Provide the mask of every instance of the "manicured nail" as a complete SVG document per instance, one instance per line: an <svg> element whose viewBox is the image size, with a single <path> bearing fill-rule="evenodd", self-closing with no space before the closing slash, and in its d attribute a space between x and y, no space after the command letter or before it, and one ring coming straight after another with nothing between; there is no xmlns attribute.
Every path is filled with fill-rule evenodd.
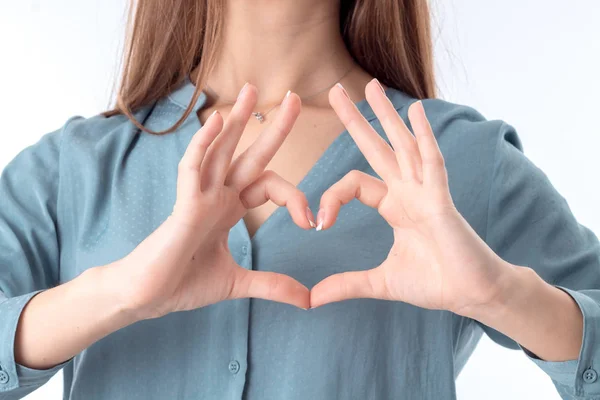
<svg viewBox="0 0 600 400"><path fill-rule="evenodd" d="M385 91L383 87L377 78L374 78L373 81L376 82L381 91L385 94Z"/></svg>
<svg viewBox="0 0 600 400"><path fill-rule="evenodd" d="M343 92L348 99L350 99L350 97L345 89L342 84L338 82L336 85L341 89L342 89Z"/></svg>
<svg viewBox="0 0 600 400"><path fill-rule="evenodd" d="M242 96L246 89L248 85L248 82L246 82L240 91L238 95L238 99Z"/></svg>
<svg viewBox="0 0 600 400"><path fill-rule="evenodd" d="M320 231L323 229L325 213L324 209L320 209L317 215L317 224L316 231Z"/></svg>
<svg viewBox="0 0 600 400"><path fill-rule="evenodd" d="M425 114L425 112L423 104L421 100L418 100L416 103L416 105L420 110L421 113Z"/></svg>
<svg viewBox="0 0 600 400"><path fill-rule="evenodd" d="M306 215L308 220L311 227L311 228L315 228L316 226L315 222L314 221L314 216L312 212L308 206L306 209Z"/></svg>

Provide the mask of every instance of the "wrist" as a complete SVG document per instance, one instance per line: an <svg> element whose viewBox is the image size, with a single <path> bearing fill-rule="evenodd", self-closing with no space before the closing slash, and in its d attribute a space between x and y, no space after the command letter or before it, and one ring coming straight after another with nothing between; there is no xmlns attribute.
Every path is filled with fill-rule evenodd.
<svg viewBox="0 0 600 400"><path fill-rule="evenodd" d="M512 266L507 272L502 288L492 300L485 304L472 308L467 316L506 335L540 359L548 361L560 361L573 360L579 357L583 334L583 315L574 299L564 291L546 282L532 268Z"/></svg>
<svg viewBox="0 0 600 400"><path fill-rule="evenodd" d="M97 303L101 308L101 312L110 323L118 329L136 322L143 319L140 315L139 311L133 302L129 301L129 296L127 290L127 283L123 276L121 268L119 268L119 262L109 264L88 269L80 276L86 286L91 293Z"/></svg>
<svg viewBox="0 0 600 400"><path fill-rule="evenodd" d="M536 273L532 268L516 266L501 260L502 266L499 268L500 272L484 298L485 300L472 305L464 309L461 315L483 322L500 316L509 314L520 307L526 302L528 297L541 290L542 285L547 285Z"/></svg>

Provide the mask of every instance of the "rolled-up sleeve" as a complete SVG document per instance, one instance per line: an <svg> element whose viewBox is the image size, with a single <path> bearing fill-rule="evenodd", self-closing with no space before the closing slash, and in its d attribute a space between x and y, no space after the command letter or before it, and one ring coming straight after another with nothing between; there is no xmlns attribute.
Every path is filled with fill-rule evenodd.
<svg viewBox="0 0 600 400"><path fill-rule="evenodd" d="M60 257L57 215L61 135L65 127L44 136L36 143L20 152L4 169L0 178L0 399L18 399L45 383L63 365L47 370L35 370L16 364L14 356L15 335L22 311L31 298L43 290L56 285Z"/></svg>
<svg viewBox="0 0 600 400"><path fill-rule="evenodd" d="M584 317L584 329L583 342L578 359L564 362L549 362L541 360L523 348L525 354L551 377L558 391L564 398L587 399L600 399L600 315L600 246L596 235L576 221L566 201L555 189L545 174L523 155L520 140L512 127L504 123L497 138L497 145L490 189L486 241L495 252L508 262L532 268L547 282L567 292L579 306ZM486 326L482 325L487 334L496 342L506 347L517 349L521 347L511 339Z"/></svg>
<svg viewBox="0 0 600 400"><path fill-rule="evenodd" d="M525 349L524 350L528 357L550 376L561 393L585 399L597 399L600 393L600 369L598 364L600 360L600 347L597 343L600 339L600 309L598 291L594 290L589 291L585 290L580 291L559 287L570 295L578 304L583 314L584 320L584 331L582 345L579 358L575 360L560 362L550 362L541 360Z"/></svg>

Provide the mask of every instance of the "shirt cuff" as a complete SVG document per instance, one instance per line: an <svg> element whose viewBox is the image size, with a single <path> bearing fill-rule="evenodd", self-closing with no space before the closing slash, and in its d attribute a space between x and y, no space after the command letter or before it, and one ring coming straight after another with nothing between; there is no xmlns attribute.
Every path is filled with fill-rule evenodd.
<svg viewBox="0 0 600 400"><path fill-rule="evenodd" d="M580 292L563 287L555 286L571 296L578 305L583 315L583 337L581 349L578 359L561 362L553 362L541 360L537 356L521 346L525 354L547 374L559 388L570 394L584 399L593 396L595 400L600 394L600 305L590 297Z"/></svg>
<svg viewBox="0 0 600 400"><path fill-rule="evenodd" d="M59 370L64 366L64 363L47 370L37 370L25 367L16 363L14 358L15 338L16 330L20 316L26 304L36 295L42 291L36 291L25 295L9 298L3 298L1 291L0 294L0 393L9 391L28 386L40 386L46 382Z"/></svg>

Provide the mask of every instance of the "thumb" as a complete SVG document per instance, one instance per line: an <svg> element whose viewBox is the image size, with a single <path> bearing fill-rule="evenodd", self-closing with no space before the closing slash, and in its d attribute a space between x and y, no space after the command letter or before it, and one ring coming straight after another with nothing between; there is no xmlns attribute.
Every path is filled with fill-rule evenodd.
<svg viewBox="0 0 600 400"><path fill-rule="evenodd" d="M308 289L296 280L286 275L274 272L247 270L242 268L238 268L229 299L244 298L257 298L289 304L307 310L310 306L310 293Z"/></svg>
<svg viewBox="0 0 600 400"><path fill-rule="evenodd" d="M388 298L382 269L379 267L370 270L362 271L351 271L332 275L326 278L313 287L311 291L310 298L311 308L315 308L329 303L352 299L365 298L374 298L383 299Z"/></svg>

